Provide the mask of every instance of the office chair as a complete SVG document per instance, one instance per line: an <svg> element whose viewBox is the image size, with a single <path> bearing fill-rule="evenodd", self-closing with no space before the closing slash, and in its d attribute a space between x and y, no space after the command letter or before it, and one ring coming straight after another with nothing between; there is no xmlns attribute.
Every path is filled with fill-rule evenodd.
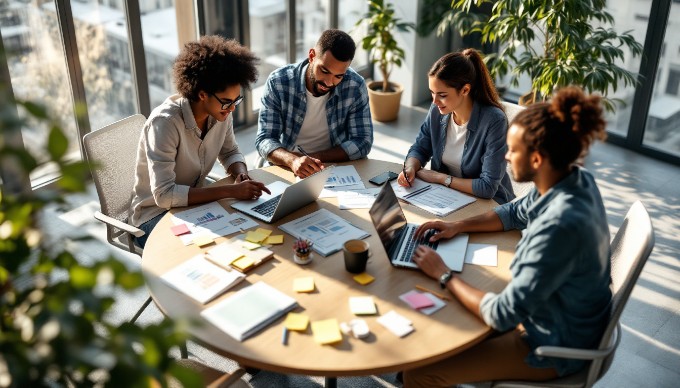
<svg viewBox="0 0 680 388"><path fill-rule="evenodd" d="M543 356L586 360L590 360L590 365L581 371L571 375L547 381L536 382L524 381L493 381L492 388L543 387L569 388L574 387L592 387L600 378L604 376L610 367L621 338L620 317L638 278L654 246L655 239L653 227L649 216L645 208L640 201L636 201L629 210L620 229L616 234L611 244L611 287L613 295L609 322L597 349L577 349L548 346L542 346L535 349L535 354Z"/></svg>
<svg viewBox="0 0 680 388"><path fill-rule="evenodd" d="M240 378L247 372L242 368L238 368L230 373L225 373L210 367L198 361L191 359L183 359L175 361L180 365L188 368L200 374L203 380L204 387L209 388L240 387L250 387L250 385ZM169 388L178 388L183 387L178 380L170 379L169 384Z"/></svg>
<svg viewBox="0 0 680 388"><path fill-rule="evenodd" d="M517 182L514 180L510 163L507 163L506 168L506 172L510 178L513 191L516 197L515 200L516 200L528 194L531 189L535 186L533 182ZM508 125L510 124L516 115L520 112L525 109L524 107L510 102L502 101L501 104L503 105L508 121Z"/></svg>
<svg viewBox="0 0 680 388"><path fill-rule="evenodd" d="M138 237L143 236L144 232L128 223L131 212L130 206L135 178L136 162L136 153L140 136L146 119L142 114L136 114L106 126L96 131L86 134L83 138L85 152L100 202L101 211L94 214L96 219L106 224L107 240L111 245L135 254L141 257L142 250L133 243L133 236ZM134 323L151 302L150 296L137 311L130 322Z"/></svg>

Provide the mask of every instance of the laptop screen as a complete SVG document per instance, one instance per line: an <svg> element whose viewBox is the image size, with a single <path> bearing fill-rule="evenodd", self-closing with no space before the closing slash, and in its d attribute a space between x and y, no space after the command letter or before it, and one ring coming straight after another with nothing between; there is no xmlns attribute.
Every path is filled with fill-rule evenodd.
<svg viewBox="0 0 680 388"><path fill-rule="evenodd" d="M407 221L396 196L389 182L385 183L382 188L369 211L373 223L384 247L388 254L392 251L393 245L398 244L401 231L406 226Z"/></svg>

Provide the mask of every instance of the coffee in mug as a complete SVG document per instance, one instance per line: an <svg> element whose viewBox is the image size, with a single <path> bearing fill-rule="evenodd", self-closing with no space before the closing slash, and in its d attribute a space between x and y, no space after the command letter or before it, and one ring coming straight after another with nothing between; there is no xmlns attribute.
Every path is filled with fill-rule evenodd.
<svg viewBox="0 0 680 388"><path fill-rule="evenodd" d="M362 240L356 240L347 240L343 245L343 249L346 271L353 273L360 273L365 272L367 263L369 256L369 244Z"/></svg>

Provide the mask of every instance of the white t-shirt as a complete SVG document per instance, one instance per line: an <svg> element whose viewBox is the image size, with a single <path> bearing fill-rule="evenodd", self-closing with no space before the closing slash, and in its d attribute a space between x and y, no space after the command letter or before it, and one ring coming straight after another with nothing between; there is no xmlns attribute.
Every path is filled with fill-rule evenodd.
<svg viewBox="0 0 680 388"><path fill-rule="evenodd" d="M331 143L326 111L326 104L330 96L330 92L322 96L316 97L306 89L307 105L305 115L302 125L295 144L294 151L299 144L308 153L323 151L331 148Z"/></svg>
<svg viewBox="0 0 680 388"><path fill-rule="evenodd" d="M460 125L456 124L451 114L451 119L448 126L447 131L446 143L444 149L442 157L442 162L449 170L452 176L462 178L461 166L463 153L467 134L467 123Z"/></svg>

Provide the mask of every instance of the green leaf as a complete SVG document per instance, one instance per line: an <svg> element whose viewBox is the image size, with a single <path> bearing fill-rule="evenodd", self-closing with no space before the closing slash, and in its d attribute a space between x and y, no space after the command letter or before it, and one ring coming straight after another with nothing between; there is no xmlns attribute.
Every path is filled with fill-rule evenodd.
<svg viewBox="0 0 680 388"><path fill-rule="evenodd" d="M61 160L68 148L68 140L61 129L56 126L52 126L49 133L48 138L48 142L47 147L50 154L53 160Z"/></svg>

